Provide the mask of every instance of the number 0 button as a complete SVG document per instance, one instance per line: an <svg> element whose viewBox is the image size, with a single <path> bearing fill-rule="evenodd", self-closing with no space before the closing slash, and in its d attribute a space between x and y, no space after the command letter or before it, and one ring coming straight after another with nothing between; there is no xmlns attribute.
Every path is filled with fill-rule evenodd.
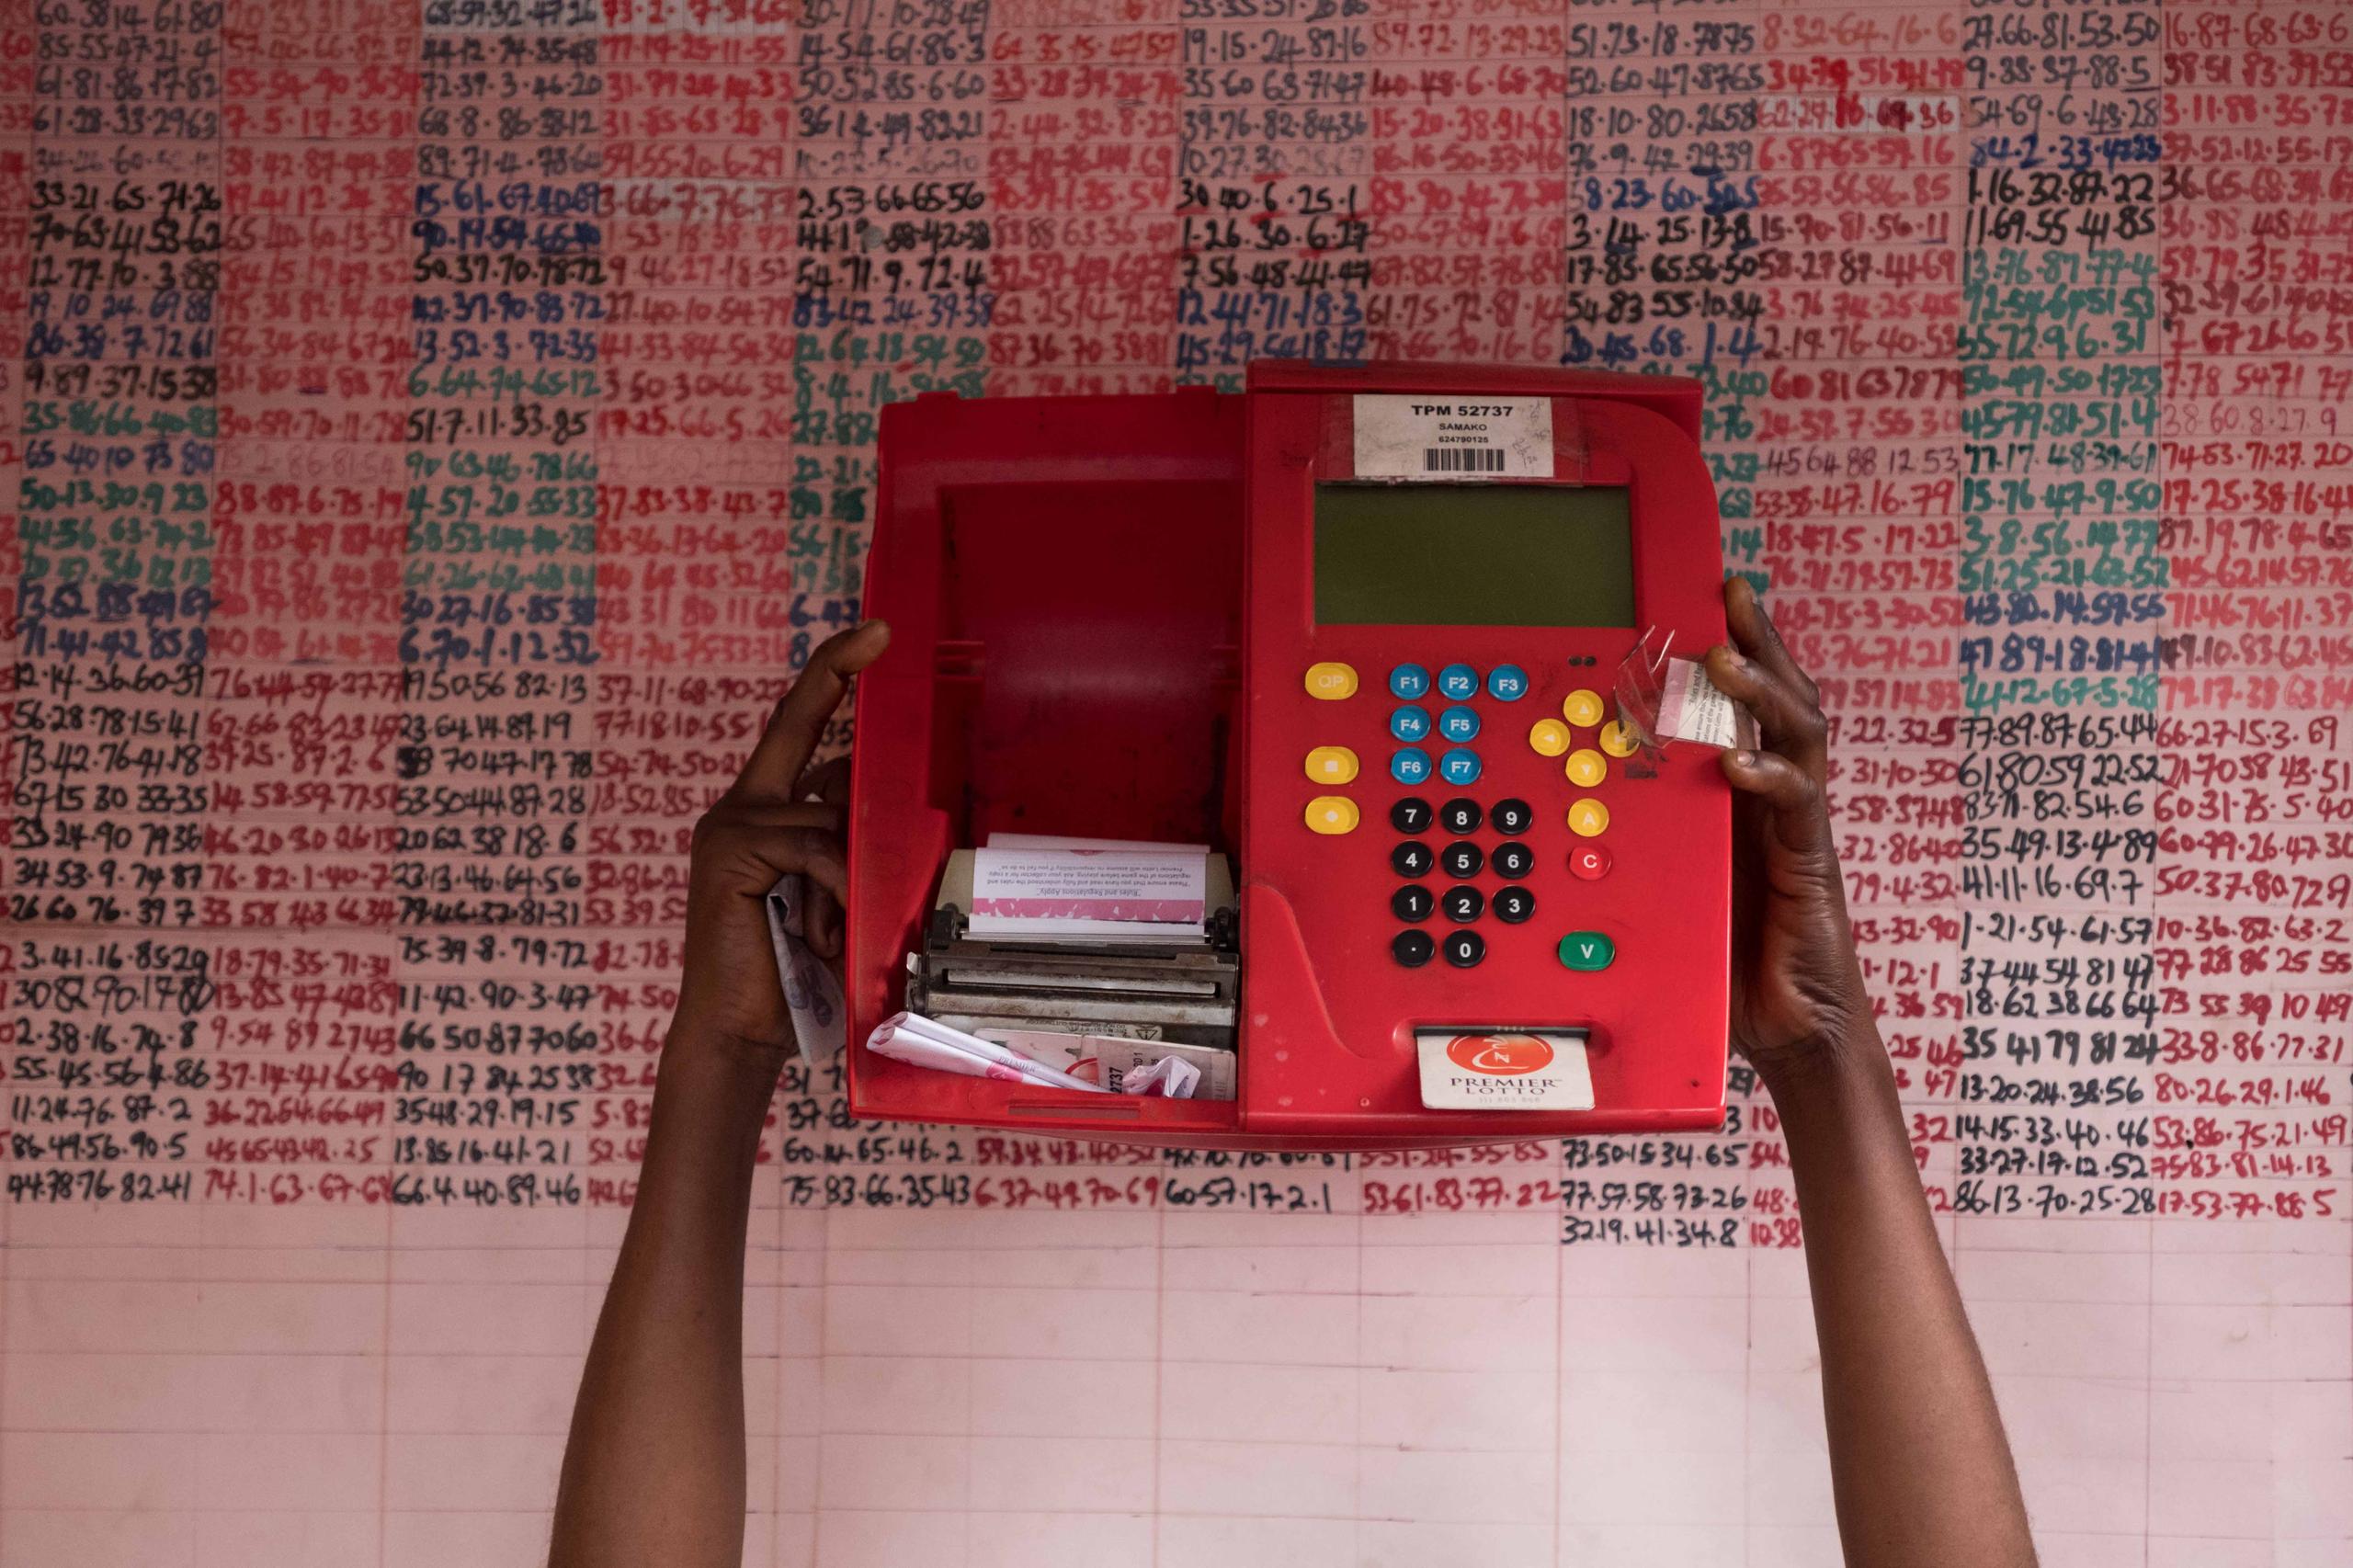
<svg viewBox="0 0 2353 1568"><path fill-rule="evenodd" d="M1483 938L1474 931L1460 930L1449 934L1445 940L1444 950L1447 961L1454 967L1465 969L1474 967L1483 960L1485 949Z"/></svg>

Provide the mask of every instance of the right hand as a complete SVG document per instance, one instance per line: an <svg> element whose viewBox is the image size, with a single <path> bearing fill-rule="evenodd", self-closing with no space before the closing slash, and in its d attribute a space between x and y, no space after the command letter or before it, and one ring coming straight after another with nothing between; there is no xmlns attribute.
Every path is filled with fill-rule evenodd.
<svg viewBox="0 0 2353 1568"><path fill-rule="evenodd" d="M1842 880L1825 804L1826 727L1816 687L1785 649L1749 583L1734 576L1723 587L1730 642L1709 652L1705 663L1710 680L1755 716L1761 738L1759 750L1724 752L1722 769L1736 792L1730 1034L1732 1044L1753 1063L1768 1085L1828 1061L1871 1025L1871 1013L1845 907Z"/></svg>
<svg viewBox="0 0 2353 1568"><path fill-rule="evenodd" d="M764 910L767 891L788 871L804 874L808 901L805 933L810 947L824 960L837 960L842 944L841 907L847 901L847 853L844 837L847 770L840 762L810 767L824 725L847 695L853 677L883 653L889 628L871 619L819 645L779 703L733 784L696 824L692 841L680 996L666 1050L709 1045L751 1054L775 1073L795 1042Z"/></svg>

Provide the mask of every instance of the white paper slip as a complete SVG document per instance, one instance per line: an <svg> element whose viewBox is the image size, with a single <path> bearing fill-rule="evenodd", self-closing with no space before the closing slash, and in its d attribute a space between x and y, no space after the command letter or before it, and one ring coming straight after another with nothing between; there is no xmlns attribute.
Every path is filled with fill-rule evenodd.
<svg viewBox="0 0 2353 1568"><path fill-rule="evenodd" d="M1549 397L1476 398L1440 394L1386 395L1364 394L1353 398L1355 475L1359 479L1454 481L1502 478L1553 478L1555 471L1552 405Z"/></svg>
<svg viewBox="0 0 2353 1568"><path fill-rule="evenodd" d="M995 849L1047 849L1097 851L1123 851L1161 854L1187 853L1207 855L1211 847L1206 844L1181 844L1147 841L993 832L987 836L987 847Z"/></svg>
<svg viewBox="0 0 2353 1568"><path fill-rule="evenodd" d="M1753 747L1757 744L1755 722L1746 710L1714 686L1702 664L1692 660L1669 659L1655 722L1658 740L1686 740L1719 748Z"/></svg>
<svg viewBox="0 0 2353 1568"><path fill-rule="evenodd" d="M1591 1109L1595 1104L1583 1029L1419 1028L1415 1031L1422 1101L1426 1108L1495 1110L1532 1109Z"/></svg>
<svg viewBox="0 0 2353 1568"><path fill-rule="evenodd" d="M1113 938L1165 939L1203 935L1207 910L1207 858L1201 853L991 848L974 851L972 898L968 930L973 936L1097 935Z"/></svg>

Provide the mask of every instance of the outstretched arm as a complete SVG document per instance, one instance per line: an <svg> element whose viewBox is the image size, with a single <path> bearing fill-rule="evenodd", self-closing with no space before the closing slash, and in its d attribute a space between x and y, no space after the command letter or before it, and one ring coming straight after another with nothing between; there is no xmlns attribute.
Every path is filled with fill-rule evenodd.
<svg viewBox="0 0 2353 1568"><path fill-rule="evenodd" d="M1723 767L1736 798L1733 1042L1754 1064L1779 1111L1800 1206L1818 1335L1830 1460L1841 1539L1849 1568L2028 1568L2036 1559L2014 1466L1984 1369L1922 1191L1889 1062L1864 992L1824 801L1825 730L1815 687L1790 657L1745 581L1725 587L1731 642L1708 655L1710 678L1758 719L1760 750L1724 755Z"/></svg>
<svg viewBox="0 0 2353 1568"><path fill-rule="evenodd" d="M838 950L837 901L846 892L838 789L825 788L825 802L805 801L813 786L839 784L839 771L806 772L824 724L846 692L846 680L881 652L888 631L873 622L823 643L776 711L736 782L697 826L693 845L680 1000L664 1047L639 1188L577 1396L556 1504L551 1568L735 1568L741 1562L746 1490L741 1322L745 1233L758 1137L792 1040L761 901L781 874L799 870L812 882L809 940L826 958Z"/></svg>

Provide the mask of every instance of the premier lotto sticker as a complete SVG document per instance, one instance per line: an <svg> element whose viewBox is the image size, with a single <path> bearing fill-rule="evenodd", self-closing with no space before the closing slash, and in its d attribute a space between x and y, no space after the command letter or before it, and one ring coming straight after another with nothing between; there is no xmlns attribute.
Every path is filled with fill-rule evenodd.
<svg viewBox="0 0 2353 1568"><path fill-rule="evenodd" d="M1592 1109L1595 1102L1586 1056L1586 1031L1575 1029L1455 1028L1416 1029L1422 1103L1427 1108L1502 1110L1527 1109Z"/></svg>

